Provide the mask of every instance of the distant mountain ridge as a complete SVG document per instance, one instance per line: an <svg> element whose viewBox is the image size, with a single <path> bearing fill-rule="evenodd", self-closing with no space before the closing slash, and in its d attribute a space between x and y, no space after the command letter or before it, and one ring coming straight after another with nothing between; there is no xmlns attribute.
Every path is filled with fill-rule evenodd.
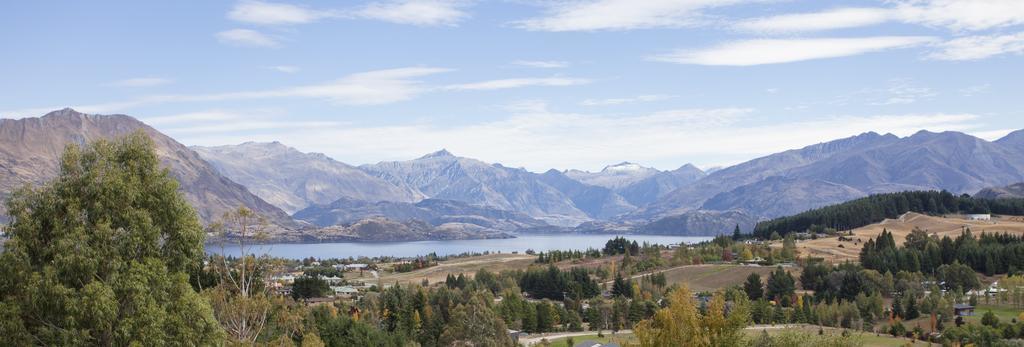
<svg viewBox="0 0 1024 347"><path fill-rule="evenodd" d="M427 199L414 203L379 201L371 202L343 198L326 205L314 205L297 212L293 217L323 227L348 224L371 218L382 217L401 222L416 220L424 222L436 227L449 223L473 224L485 229L511 232L523 228L545 226L544 222L520 213L472 205L462 202L447 200Z"/></svg>
<svg viewBox="0 0 1024 347"><path fill-rule="evenodd" d="M359 167L367 172L397 185L407 185L416 189L430 198L460 201L472 204L506 210L520 212L556 225L574 225L592 218L575 206L569 197L539 179L537 174L521 169L510 168L497 164L489 164L473 159L458 157L445 150L441 150L413 160L384 162Z"/></svg>
<svg viewBox="0 0 1024 347"><path fill-rule="evenodd" d="M0 198L22 184L38 184L56 176L57 160L66 143L81 143L143 130L153 138L162 161L182 183L182 191L207 223L236 206L247 205L279 226L300 227L307 221L330 229L341 238L375 239L364 232L389 225L422 237L470 238L494 236L519 229L540 230L551 228L581 232L630 232L698 235L730 232L736 224L747 229L759 220L793 214L878 193L914 190L946 190L954 193L993 196L1019 194L1024 177L1024 130L1015 131L993 142L957 132L919 132L906 137L871 132L760 157L729 167L705 171L689 164L667 172L628 162L607 166L599 172L571 170L537 173L462 157L443 149L412 160L352 166L318 153L304 153L278 142L188 148L133 118L122 115L86 115L66 108L39 118L0 121ZM304 238L299 232L288 237ZM398 237L392 232L385 239Z"/></svg>
<svg viewBox="0 0 1024 347"><path fill-rule="evenodd" d="M1002 187L995 187L982 189L977 193L973 197L985 199L995 199L1018 198L1024 198L1024 182L1021 182Z"/></svg>
<svg viewBox="0 0 1024 347"><path fill-rule="evenodd" d="M243 186L223 176L196 153L167 136L131 117L123 115L94 115L81 113L67 107L40 117L0 120L0 197L4 198L15 189L25 184L38 185L56 177L59 170L59 160L67 144L85 144L100 139L109 139L127 135L135 131L143 131L152 139L161 162L181 184L180 189L204 222L214 221L224 213L240 206L245 206L268 218L270 222L283 227L293 227L297 224L283 211L252 194Z"/></svg>
<svg viewBox="0 0 1024 347"><path fill-rule="evenodd" d="M277 142L267 143L248 142L238 145L208 147L194 146L190 148L212 164L225 176L248 187L252 192L289 213L293 213L314 204L327 204L342 197L373 202L380 201L415 202L425 198L419 191L403 186L398 186L366 173L358 168L335 160L319 153L304 153Z"/></svg>
<svg viewBox="0 0 1024 347"><path fill-rule="evenodd" d="M873 194L911 190L947 190L958 194L975 192L982 188L1024 181L1024 150L1014 146L1024 137L1018 131L994 143L958 132L936 133L921 131L913 135L901 138L890 134L882 135L873 132L762 157L717 171L694 183L679 189L641 210L634 212L630 217L642 219L672 215L703 208L717 210L742 209L763 217L778 217Z"/></svg>

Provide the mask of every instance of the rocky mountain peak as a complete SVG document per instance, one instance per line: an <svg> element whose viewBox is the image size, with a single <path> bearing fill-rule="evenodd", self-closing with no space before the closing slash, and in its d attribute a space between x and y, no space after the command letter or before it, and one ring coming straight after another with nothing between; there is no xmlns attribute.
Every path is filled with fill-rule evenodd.
<svg viewBox="0 0 1024 347"><path fill-rule="evenodd" d="M452 153L445 149L441 149L441 150L434 152L430 153L419 158L419 159L442 158L453 158L455 157Z"/></svg>

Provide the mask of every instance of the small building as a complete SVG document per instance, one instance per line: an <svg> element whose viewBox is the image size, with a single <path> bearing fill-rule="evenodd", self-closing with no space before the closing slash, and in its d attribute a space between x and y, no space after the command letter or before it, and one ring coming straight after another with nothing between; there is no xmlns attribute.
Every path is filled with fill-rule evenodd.
<svg viewBox="0 0 1024 347"><path fill-rule="evenodd" d="M968 220L977 221L986 221L991 220L991 215L989 214L968 214L966 216Z"/></svg>
<svg viewBox="0 0 1024 347"><path fill-rule="evenodd" d="M284 275L275 276L271 277L271 281L280 282L286 284L290 284L294 283L295 278L296 277L290 274L286 274Z"/></svg>
<svg viewBox="0 0 1024 347"><path fill-rule="evenodd" d="M347 270L363 270L367 268L368 268L368 264L356 263L358 264L348 264L344 265L344 269Z"/></svg>
<svg viewBox="0 0 1024 347"><path fill-rule="evenodd" d="M359 293L357 289L351 286L331 286L331 288L334 292L336 296L340 296L349 298L353 297Z"/></svg>
<svg viewBox="0 0 1024 347"><path fill-rule="evenodd" d="M335 276L322 276L322 275L319 277L330 285L336 285L340 284L343 280L343 278Z"/></svg>
<svg viewBox="0 0 1024 347"><path fill-rule="evenodd" d="M954 308L954 315L962 317L965 316L973 316L975 307L967 304L955 304L953 308Z"/></svg>

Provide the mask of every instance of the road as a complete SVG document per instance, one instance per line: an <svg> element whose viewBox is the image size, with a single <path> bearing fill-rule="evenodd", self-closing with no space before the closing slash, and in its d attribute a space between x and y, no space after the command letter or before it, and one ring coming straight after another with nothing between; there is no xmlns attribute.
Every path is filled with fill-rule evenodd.
<svg viewBox="0 0 1024 347"><path fill-rule="evenodd" d="M580 336L596 335L598 331L583 331L579 332L572 332L548 334L544 334L520 338L519 343L524 346L532 346L540 343L542 339L546 339L549 341L560 338ZM611 336L627 334L632 334L632 330L626 329L624 330L619 330L616 334L612 335L610 329L606 334L606 336ZM576 342L582 342L581 340Z"/></svg>

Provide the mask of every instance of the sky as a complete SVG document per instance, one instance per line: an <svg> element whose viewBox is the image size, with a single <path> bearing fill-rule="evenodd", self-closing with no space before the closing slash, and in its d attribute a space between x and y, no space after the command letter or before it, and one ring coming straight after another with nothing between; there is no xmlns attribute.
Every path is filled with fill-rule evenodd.
<svg viewBox="0 0 1024 347"><path fill-rule="evenodd" d="M890 0L886 1L682 0L476 1L466 0L401 0L393 1L173 1L19 1L0 4L0 118L36 117L67 106L86 113L132 115L187 145L217 145L277 141L306 152L320 152L352 165L410 159L444 148L457 155L540 172L551 168L595 171L623 160L666 170L692 163L702 168L729 165L776 152L872 131L907 136L919 130L962 131L991 141L1024 126L1024 56L1024 2L1017 0Z"/></svg>

